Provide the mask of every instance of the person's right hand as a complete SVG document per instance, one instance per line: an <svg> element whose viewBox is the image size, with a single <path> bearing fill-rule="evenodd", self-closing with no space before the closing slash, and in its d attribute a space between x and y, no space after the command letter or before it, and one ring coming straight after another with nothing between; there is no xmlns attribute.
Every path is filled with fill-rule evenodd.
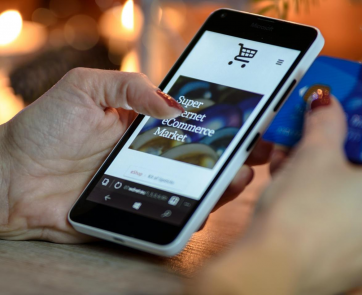
<svg viewBox="0 0 362 295"><path fill-rule="evenodd" d="M345 157L343 147L346 134L346 118L338 101L333 99L331 103L318 101L312 103L312 111L306 115L305 134L300 144L277 172L271 184L262 195L257 213L247 236L240 244L208 269L200 283L201 289L200 294L234 294L263 295L303 294L313 295L334 294L351 289L361 284L362 266L362 168L348 163Z"/></svg>

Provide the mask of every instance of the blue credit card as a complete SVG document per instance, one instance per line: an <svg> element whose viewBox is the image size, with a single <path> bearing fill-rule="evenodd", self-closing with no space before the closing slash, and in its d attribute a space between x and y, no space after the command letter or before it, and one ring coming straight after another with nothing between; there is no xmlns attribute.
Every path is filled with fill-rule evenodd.
<svg viewBox="0 0 362 295"><path fill-rule="evenodd" d="M341 104L345 112L348 124L348 132L345 143L345 152L348 159L353 163L362 164L362 65L356 62L323 56L317 58L303 78L291 94L267 130L263 137L266 141L270 141L277 144L288 147L294 146L300 139L302 134L304 119L304 114L307 104L306 102L312 93L318 89L329 92L337 98Z"/></svg>

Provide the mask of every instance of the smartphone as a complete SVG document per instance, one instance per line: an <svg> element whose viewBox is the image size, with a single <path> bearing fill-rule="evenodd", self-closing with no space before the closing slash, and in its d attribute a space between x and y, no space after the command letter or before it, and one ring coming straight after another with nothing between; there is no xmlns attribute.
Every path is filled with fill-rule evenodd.
<svg viewBox="0 0 362 295"><path fill-rule="evenodd" d="M128 129L83 192L69 213L69 221L77 231L100 238L159 255L172 256L182 250L193 233L199 228L215 205L286 98L317 56L324 44L324 39L318 29L311 27L233 10L222 9L213 13L202 26L160 85L160 89L174 97L186 110L180 117L166 120L158 120L140 114Z"/></svg>

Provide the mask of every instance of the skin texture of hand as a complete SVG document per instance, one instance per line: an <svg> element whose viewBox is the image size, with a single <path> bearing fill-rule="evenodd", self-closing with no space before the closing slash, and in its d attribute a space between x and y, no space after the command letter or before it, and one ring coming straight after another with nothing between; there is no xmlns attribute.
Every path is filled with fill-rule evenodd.
<svg viewBox="0 0 362 295"><path fill-rule="evenodd" d="M67 221L67 215L72 205L96 171L138 113L149 115L158 118L172 118L181 114L182 108L173 99L170 108L168 98L163 98L156 92L157 88L144 76L140 74L84 69L75 69L70 72L50 90L6 124L0 126L0 238L16 240L36 239L62 243L75 243L89 241L91 238L76 232ZM243 166L229 189L221 200L219 206L237 196L251 180L253 176L251 167ZM260 164L267 161L271 146L261 141L249 161L252 164Z"/></svg>
<svg viewBox="0 0 362 295"><path fill-rule="evenodd" d="M274 167L279 166L273 181L261 197L260 203L251 227L246 237L226 255L211 264L201 277L195 294L204 294L293 295L317 295L337 294L360 285L362 270L362 194L362 168L354 166L346 161L343 148L346 132L345 116L337 100L332 100L331 104L316 108L306 115L305 133L302 141L286 161L281 155L278 162L283 162L282 166L275 164L278 160L274 160Z"/></svg>

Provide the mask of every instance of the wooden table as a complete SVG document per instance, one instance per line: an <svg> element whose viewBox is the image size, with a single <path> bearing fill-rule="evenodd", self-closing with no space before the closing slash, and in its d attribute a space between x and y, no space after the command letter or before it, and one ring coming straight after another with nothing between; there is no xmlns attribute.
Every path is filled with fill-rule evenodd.
<svg viewBox="0 0 362 295"><path fill-rule="evenodd" d="M180 294L185 281L189 278L209 260L224 250L236 239L240 237L245 229L256 197L258 193L268 180L267 166L256 168L256 178L246 191L230 204L226 205L211 215L204 229L194 235L184 251L172 258L164 258L144 253L114 244L106 242L78 245L63 245L34 241L24 242L0 241L0 294Z"/></svg>
<svg viewBox="0 0 362 295"><path fill-rule="evenodd" d="M256 199L269 180L269 175L266 165L255 168L256 176L253 182L237 199L223 207L211 215L204 229L195 233L183 252L173 258L164 258L144 253L114 244L106 242L78 245L62 245L36 241L24 242L0 241L0 294L97 294L122 294L129 295L152 294L181 294L184 285L202 266L206 267L209 260L225 251L235 240L240 238L245 230ZM362 295L362 292L357 291L352 295Z"/></svg>

